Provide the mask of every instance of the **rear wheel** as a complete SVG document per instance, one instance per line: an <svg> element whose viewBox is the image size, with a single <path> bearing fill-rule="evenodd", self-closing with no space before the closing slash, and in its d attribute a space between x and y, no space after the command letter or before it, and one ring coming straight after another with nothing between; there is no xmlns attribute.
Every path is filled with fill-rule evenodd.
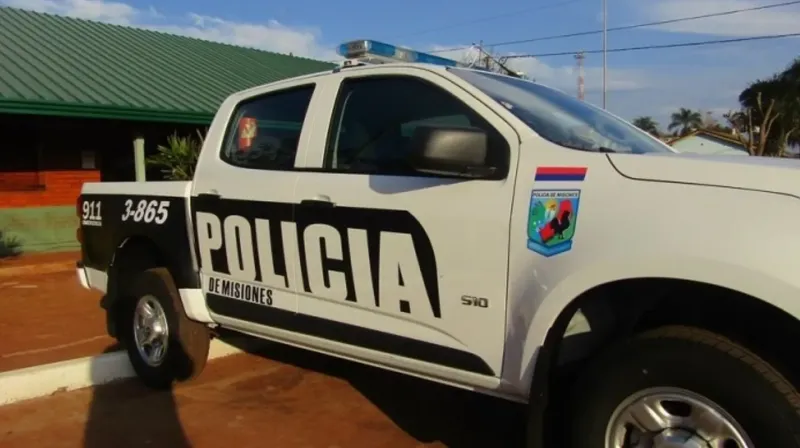
<svg viewBox="0 0 800 448"><path fill-rule="evenodd" d="M577 381L570 399L571 422L566 437L570 448L625 448L652 447L723 448L800 447L800 397L794 387L771 366L748 350L716 334L695 328L674 326L650 331L613 347L593 361Z"/></svg>
<svg viewBox="0 0 800 448"><path fill-rule="evenodd" d="M121 318L123 342L125 346L130 360L139 378L147 385L154 388L167 388L177 381L186 381L194 378L200 374L204 368L207 360L211 336L209 330L205 325L188 319L185 315L178 291L168 270L164 268L152 268L144 271L135 276L128 287Z"/></svg>

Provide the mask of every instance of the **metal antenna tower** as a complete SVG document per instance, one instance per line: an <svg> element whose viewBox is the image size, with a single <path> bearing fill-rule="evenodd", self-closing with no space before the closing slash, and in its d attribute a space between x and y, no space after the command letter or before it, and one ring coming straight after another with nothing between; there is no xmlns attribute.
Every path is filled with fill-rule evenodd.
<svg viewBox="0 0 800 448"><path fill-rule="evenodd" d="M576 60L577 64L578 74L577 84L578 90L577 96L579 100L583 101L585 96L585 85L584 66L585 54L582 50L574 56Z"/></svg>

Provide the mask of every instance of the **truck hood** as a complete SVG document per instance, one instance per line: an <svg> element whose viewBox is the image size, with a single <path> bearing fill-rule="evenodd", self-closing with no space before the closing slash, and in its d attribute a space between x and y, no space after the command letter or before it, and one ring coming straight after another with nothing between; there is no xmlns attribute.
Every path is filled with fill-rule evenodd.
<svg viewBox="0 0 800 448"><path fill-rule="evenodd" d="M609 154L608 158L617 171L629 178L641 180L675 182L724 187L731 187L790 194L800 196L800 160L771 157L762 157L735 155L707 155L658 153L642 155L624 154Z"/></svg>

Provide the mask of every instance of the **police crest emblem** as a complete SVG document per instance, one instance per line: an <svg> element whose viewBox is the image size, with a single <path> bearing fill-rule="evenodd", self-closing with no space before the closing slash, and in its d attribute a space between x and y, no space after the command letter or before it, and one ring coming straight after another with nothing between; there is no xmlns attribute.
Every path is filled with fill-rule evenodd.
<svg viewBox="0 0 800 448"><path fill-rule="evenodd" d="M531 195L527 231L527 246L530 250L546 257L553 256L571 250L577 222L580 203L580 190L575 189L571 190L533 190Z"/></svg>

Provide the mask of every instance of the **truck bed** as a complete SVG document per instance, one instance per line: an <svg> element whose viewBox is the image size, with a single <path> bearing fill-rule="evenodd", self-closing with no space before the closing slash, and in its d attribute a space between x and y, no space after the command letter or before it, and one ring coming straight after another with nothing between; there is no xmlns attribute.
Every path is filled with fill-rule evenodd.
<svg viewBox="0 0 800 448"><path fill-rule="evenodd" d="M179 288L199 288L199 280L194 264L193 234L190 230L189 204L192 186L192 181L165 181L161 182L113 182L84 184L78 203L78 214L81 220L82 261L83 267L111 276L115 264L146 262L137 259L138 254L125 252L125 245L135 240L137 244L129 244L129 248L146 246L152 249L160 264L169 267Z"/></svg>

